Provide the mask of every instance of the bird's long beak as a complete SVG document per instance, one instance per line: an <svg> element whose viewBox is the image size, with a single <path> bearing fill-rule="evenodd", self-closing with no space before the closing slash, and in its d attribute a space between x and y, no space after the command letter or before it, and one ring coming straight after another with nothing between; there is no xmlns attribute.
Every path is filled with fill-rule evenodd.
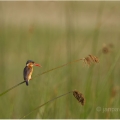
<svg viewBox="0 0 120 120"><path fill-rule="evenodd" d="M42 67L40 64L34 63L35 66Z"/></svg>

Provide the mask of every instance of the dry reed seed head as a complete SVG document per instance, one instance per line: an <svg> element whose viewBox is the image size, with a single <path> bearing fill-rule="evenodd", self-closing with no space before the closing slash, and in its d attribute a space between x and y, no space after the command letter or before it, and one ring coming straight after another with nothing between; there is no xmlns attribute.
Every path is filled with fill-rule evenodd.
<svg viewBox="0 0 120 120"><path fill-rule="evenodd" d="M85 57L84 59L84 63L90 65L91 63L91 61L89 57Z"/></svg>
<svg viewBox="0 0 120 120"><path fill-rule="evenodd" d="M83 59L85 64L91 65L91 63L98 63L99 61L97 57L92 55L88 55L90 56L86 57Z"/></svg>
<svg viewBox="0 0 120 120"><path fill-rule="evenodd" d="M89 55L89 56L93 62L98 63L99 61L97 57L92 55Z"/></svg>
<svg viewBox="0 0 120 120"><path fill-rule="evenodd" d="M102 50L102 52L106 54L109 53L109 47L105 44L104 43Z"/></svg>
<svg viewBox="0 0 120 120"><path fill-rule="evenodd" d="M104 42L103 46L102 51L104 54L110 53L108 52L111 52L111 49L115 46L111 43L109 44L105 44Z"/></svg>
<svg viewBox="0 0 120 120"><path fill-rule="evenodd" d="M99 59L98 58L94 56L94 61L97 63L99 63Z"/></svg>
<svg viewBox="0 0 120 120"><path fill-rule="evenodd" d="M105 46L102 50L102 52L106 54L109 53L109 49L106 47Z"/></svg>
<svg viewBox="0 0 120 120"><path fill-rule="evenodd" d="M84 105L85 101L85 100L82 93L79 92L75 90L74 92L73 90L73 95L78 101L79 103L80 101L81 105Z"/></svg>
<svg viewBox="0 0 120 120"><path fill-rule="evenodd" d="M95 59L93 55L89 55L89 56L94 63L95 61Z"/></svg>

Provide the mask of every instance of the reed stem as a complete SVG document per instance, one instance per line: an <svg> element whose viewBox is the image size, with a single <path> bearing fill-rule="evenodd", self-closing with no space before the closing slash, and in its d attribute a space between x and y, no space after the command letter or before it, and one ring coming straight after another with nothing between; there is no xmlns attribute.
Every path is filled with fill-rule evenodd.
<svg viewBox="0 0 120 120"><path fill-rule="evenodd" d="M72 61L60 66L53 68L42 73L38 74L34 77L33 76L32 80L37 77L49 72L54 70L57 69L61 68L69 64L76 63L74 62L79 62L79 61L84 59L80 59ZM26 82L24 81L21 82L14 86L5 91L0 94L0 96L1 96L15 88L19 86L24 83Z"/></svg>
<svg viewBox="0 0 120 120"><path fill-rule="evenodd" d="M52 99L41 105L37 107L22 117L19 119L22 119L29 115L36 110L40 108L48 103L49 103L55 100L68 94L73 93L73 91L68 92L66 93L56 97Z"/></svg>

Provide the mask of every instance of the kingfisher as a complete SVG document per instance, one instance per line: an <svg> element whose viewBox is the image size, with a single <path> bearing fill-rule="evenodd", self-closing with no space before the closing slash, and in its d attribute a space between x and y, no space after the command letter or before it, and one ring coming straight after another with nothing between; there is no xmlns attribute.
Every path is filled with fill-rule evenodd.
<svg viewBox="0 0 120 120"><path fill-rule="evenodd" d="M31 76L33 72L33 66L37 66L40 67L42 66L38 64L31 60L28 60L26 63L26 65L23 71L23 76L27 86L28 86L29 80L31 80Z"/></svg>

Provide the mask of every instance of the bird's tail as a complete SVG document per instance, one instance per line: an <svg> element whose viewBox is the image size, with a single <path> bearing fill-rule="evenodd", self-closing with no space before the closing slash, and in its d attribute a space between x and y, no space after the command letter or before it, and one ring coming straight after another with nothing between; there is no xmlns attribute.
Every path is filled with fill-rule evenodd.
<svg viewBox="0 0 120 120"><path fill-rule="evenodd" d="M27 80L26 79L26 84L28 87L29 83L28 85L29 81Z"/></svg>

